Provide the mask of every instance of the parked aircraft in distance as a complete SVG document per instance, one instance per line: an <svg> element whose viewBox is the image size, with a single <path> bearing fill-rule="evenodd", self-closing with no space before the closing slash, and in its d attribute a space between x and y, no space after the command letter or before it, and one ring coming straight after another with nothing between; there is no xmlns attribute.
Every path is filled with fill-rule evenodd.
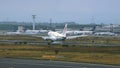
<svg viewBox="0 0 120 68"><path fill-rule="evenodd" d="M110 32L96 32L95 35L102 36L117 36L117 34Z"/></svg>
<svg viewBox="0 0 120 68"><path fill-rule="evenodd" d="M18 26L18 30L14 32L6 32L7 35L34 35L43 33L47 33L49 31L47 30L41 30L43 29L39 30L23 30L25 29L21 26Z"/></svg>
<svg viewBox="0 0 120 68"><path fill-rule="evenodd" d="M37 34L46 33L49 31L47 30L27 30L23 33L26 35L33 35Z"/></svg>
<svg viewBox="0 0 120 68"><path fill-rule="evenodd" d="M9 35L13 35L22 34L22 32L17 31L15 32L8 32L5 34Z"/></svg>
<svg viewBox="0 0 120 68"><path fill-rule="evenodd" d="M80 36L84 35L82 36L86 35L90 35L93 34L93 31L81 31L75 30L73 31L67 31L67 34L70 35L82 35Z"/></svg>

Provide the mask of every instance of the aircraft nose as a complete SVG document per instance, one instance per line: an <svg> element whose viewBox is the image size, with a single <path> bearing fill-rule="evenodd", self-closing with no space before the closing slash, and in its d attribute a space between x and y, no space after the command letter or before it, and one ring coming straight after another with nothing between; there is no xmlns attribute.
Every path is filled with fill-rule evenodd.
<svg viewBox="0 0 120 68"><path fill-rule="evenodd" d="M52 32L48 32L48 35L52 34L50 33Z"/></svg>

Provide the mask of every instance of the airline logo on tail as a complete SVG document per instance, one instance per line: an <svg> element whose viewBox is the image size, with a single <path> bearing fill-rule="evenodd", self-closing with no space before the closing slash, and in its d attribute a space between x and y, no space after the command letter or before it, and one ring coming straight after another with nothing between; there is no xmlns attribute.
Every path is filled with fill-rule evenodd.
<svg viewBox="0 0 120 68"><path fill-rule="evenodd" d="M65 37L66 35L67 29L67 25L66 23L62 33Z"/></svg>

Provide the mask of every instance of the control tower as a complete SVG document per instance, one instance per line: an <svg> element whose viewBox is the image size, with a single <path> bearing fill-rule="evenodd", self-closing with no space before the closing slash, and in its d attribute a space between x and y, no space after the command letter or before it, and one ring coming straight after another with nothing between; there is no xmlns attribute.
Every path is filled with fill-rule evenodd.
<svg viewBox="0 0 120 68"><path fill-rule="evenodd" d="M36 15L32 15L33 21L33 30L35 30L35 21Z"/></svg>

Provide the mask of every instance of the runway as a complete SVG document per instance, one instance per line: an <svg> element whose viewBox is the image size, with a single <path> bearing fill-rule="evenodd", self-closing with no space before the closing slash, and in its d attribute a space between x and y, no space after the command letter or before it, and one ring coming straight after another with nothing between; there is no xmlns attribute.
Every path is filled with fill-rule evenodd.
<svg viewBox="0 0 120 68"><path fill-rule="evenodd" d="M90 42L92 43L88 42L66 42L57 41L50 43L53 45L57 44L68 45L82 45L87 46L91 45L98 46L120 46L120 44L106 44L98 43L94 43ZM35 41L21 40L0 40L0 43L13 44L30 44L41 45L45 45L51 42L45 41Z"/></svg>
<svg viewBox="0 0 120 68"><path fill-rule="evenodd" d="M18 59L4 58L0 58L0 68L120 68L120 66L107 65L97 64L82 63L69 62L57 61L52 61L42 60L38 60L24 59Z"/></svg>

